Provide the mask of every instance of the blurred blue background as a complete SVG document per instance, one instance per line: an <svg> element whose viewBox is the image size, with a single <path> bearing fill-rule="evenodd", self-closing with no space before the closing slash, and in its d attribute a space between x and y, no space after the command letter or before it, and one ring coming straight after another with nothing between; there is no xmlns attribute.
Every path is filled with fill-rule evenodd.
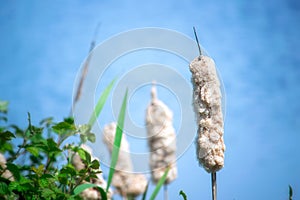
<svg viewBox="0 0 300 200"><path fill-rule="evenodd" d="M295 0L253 1L203 1L189 0L182 2L153 0L145 2L136 0L122 1L41 1L10 1L0 0L0 54L1 64L0 83L1 99L10 101L9 122L27 126L27 112L30 111L34 123L38 123L41 118L52 116L59 120L68 115L72 100L73 85L81 64L86 57L97 23L102 22L96 39L98 44L116 34L133 28L158 27L176 30L193 38L192 26L196 26L201 43L215 60L225 85L226 95L226 108L225 141L227 148L224 168L218 174L218 195L220 199L250 200L255 199L288 199L288 184L294 188L294 199L300 199L300 153L299 149L300 137L300 86L300 38L300 2ZM210 199L210 176L199 166L195 156L195 148L193 144L178 161L179 177L169 187L170 199L182 199L179 195L180 190L184 190L189 199ZM162 194L157 198L162 200Z"/></svg>

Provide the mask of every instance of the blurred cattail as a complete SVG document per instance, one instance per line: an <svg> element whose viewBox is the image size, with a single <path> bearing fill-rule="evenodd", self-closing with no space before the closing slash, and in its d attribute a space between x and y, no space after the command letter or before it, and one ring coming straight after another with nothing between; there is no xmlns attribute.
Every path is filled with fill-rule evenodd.
<svg viewBox="0 0 300 200"><path fill-rule="evenodd" d="M88 200L96 200L101 199L101 195L100 195L99 191L93 188L90 188L85 190L80 194L83 199ZM74 154L74 156L71 152L72 159L72 163L76 170L80 171L81 170L86 168L85 164L82 161L78 153ZM97 174L97 178L91 178L91 183L95 184L99 186L104 189L106 188L107 184L107 183L104 179L102 173L101 174ZM99 159L92 154L92 149L88 146L84 144L82 144L81 147L83 149L91 155L91 160L98 160L99 162ZM109 199L111 199L112 195L113 194L111 189L108 190L107 197Z"/></svg>
<svg viewBox="0 0 300 200"><path fill-rule="evenodd" d="M120 148L118 160L112 182L112 184L123 197L131 196L135 197L141 194L145 191L147 185L147 181L144 175L140 174L134 174L133 169L132 162L130 156L129 144L126 139L126 136L123 134ZM104 127L103 134L103 139L108 148L110 153L112 153L115 135L117 126L116 123L110 123Z"/></svg>
<svg viewBox="0 0 300 200"><path fill-rule="evenodd" d="M7 166L6 165L7 162L3 154L0 153L0 173L1 177L2 177L11 181L14 181L14 178L12 174L9 170L6 169Z"/></svg>
<svg viewBox="0 0 300 200"><path fill-rule="evenodd" d="M190 64L190 70L192 73L192 81L194 90L193 95L194 110L196 114L198 127L197 146L197 158L206 171L210 173L214 173L219 170L224 166L224 155L225 147L223 139L224 126L222 108L222 96L220 88L220 83L217 74L214 61L209 56L200 55L200 57L195 58Z"/></svg>
<svg viewBox="0 0 300 200"><path fill-rule="evenodd" d="M150 165L152 176L152 180L157 183L164 173L167 167L170 167L170 169L165 183L167 184L171 182L177 178L176 155L176 136L175 131L173 127L173 115L170 109L161 101L157 98L157 94L156 89L154 84L153 84L151 92L152 99L146 111L146 121L148 138L148 144L150 148L151 153L150 158Z"/></svg>

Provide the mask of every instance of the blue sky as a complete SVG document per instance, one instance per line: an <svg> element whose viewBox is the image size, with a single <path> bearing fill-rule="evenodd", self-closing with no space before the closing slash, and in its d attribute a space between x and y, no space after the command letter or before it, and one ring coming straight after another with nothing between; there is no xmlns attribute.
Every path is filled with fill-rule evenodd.
<svg viewBox="0 0 300 200"><path fill-rule="evenodd" d="M255 1L195 1L189 0L182 2L156 0L144 2L135 0L122 1L33 1L1 1L0 9L0 52L1 66L0 80L1 99L10 101L10 122L26 125L27 111L30 111L34 122L38 122L41 118L52 116L59 120L68 115L71 103L74 82L88 51L97 23L102 22L97 37L98 44L121 32L136 28L153 27L172 29L193 38L192 26L196 26L201 43L216 62L224 83L226 92L226 106L225 141L227 148L224 168L218 174L218 196L222 199L287 199L289 183L294 187L295 199L299 198L300 186L300 159L298 145L300 141L300 119L299 115L300 109L300 73L299 38L300 2L293 0ZM189 199L210 199L210 176L198 165L195 154L195 148L192 144L178 161L179 178L169 186L170 199L182 199L177 195L181 189L185 191ZM152 52L145 60L164 63L164 59ZM167 94L160 97L166 102L171 97ZM174 116L178 116L175 103L169 106L175 109ZM147 95L145 102L150 99ZM162 87L158 92L163 92Z"/></svg>

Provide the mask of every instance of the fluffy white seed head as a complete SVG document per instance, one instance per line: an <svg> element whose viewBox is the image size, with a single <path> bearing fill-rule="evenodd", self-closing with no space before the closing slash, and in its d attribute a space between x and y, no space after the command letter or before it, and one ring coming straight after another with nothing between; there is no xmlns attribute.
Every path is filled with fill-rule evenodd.
<svg viewBox="0 0 300 200"><path fill-rule="evenodd" d="M176 156L176 136L175 131L173 127L173 115L170 109L161 101L157 98L157 94L156 89L154 84L151 90L151 95L152 99L146 111L146 122L148 138L148 144L151 152L150 157L150 165L152 176L152 180L157 183L163 175L168 165L170 168L166 181L167 184L173 181L177 177Z"/></svg>
<svg viewBox="0 0 300 200"><path fill-rule="evenodd" d="M198 128L197 145L197 157L200 163L208 173L219 171L224 165L224 155L225 147L223 139L224 128L222 108L222 96L220 88L220 82L218 78L214 62L209 56L201 56L194 59L190 64L190 70L192 73L192 80L194 92L193 93L193 99L194 109L197 119Z"/></svg>
<svg viewBox="0 0 300 200"><path fill-rule="evenodd" d="M123 134L119 154L118 161L116 166L116 170L113 177L112 184L122 196L126 197L129 196L137 196L141 194L145 191L147 184L147 180L143 174L137 174L133 173L133 167L130 155L129 143L126 139L126 135ZM110 123L104 127L103 134L103 140L107 147L111 154L112 152L116 129L116 123Z"/></svg>

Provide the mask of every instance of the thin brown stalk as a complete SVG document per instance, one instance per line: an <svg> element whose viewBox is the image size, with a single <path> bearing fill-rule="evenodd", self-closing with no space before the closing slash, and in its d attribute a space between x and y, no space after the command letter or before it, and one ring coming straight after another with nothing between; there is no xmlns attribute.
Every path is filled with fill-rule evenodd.
<svg viewBox="0 0 300 200"><path fill-rule="evenodd" d="M195 27L193 27L194 33L195 38L197 43L199 54L199 56L203 55L202 54L202 52L199 42L196 31ZM200 58L200 57L199 57L199 58Z"/></svg>
<svg viewBox="0 0 300 200"><path fill-rule="evenodd" d="M212 172L211 175L212 189L212 200L217 200L217 187L216 176L216 172Z"/></svg>

